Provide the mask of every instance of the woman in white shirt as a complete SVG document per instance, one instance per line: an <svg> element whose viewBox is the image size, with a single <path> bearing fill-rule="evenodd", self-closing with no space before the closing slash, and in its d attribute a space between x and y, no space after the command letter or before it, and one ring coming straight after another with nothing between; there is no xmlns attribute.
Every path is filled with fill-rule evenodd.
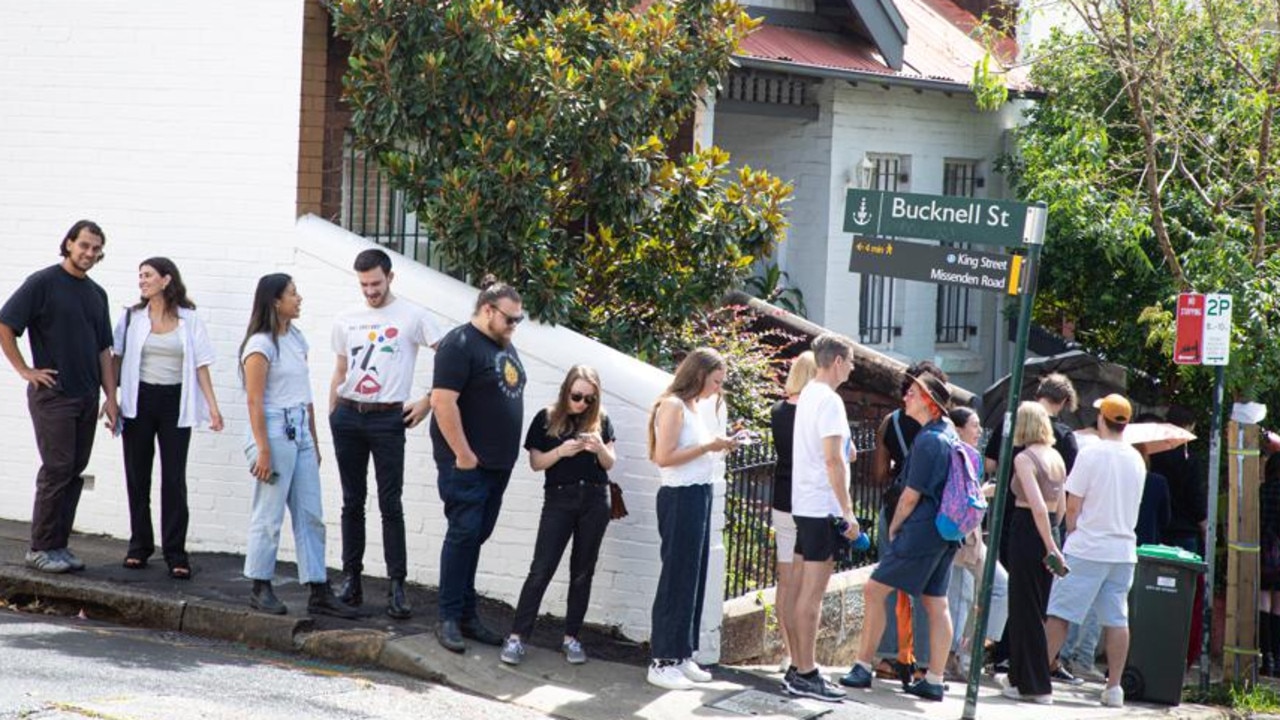
<svg viewBox="0 0 1280 720"><path fill-rule="evenodd" d="M115 328L113 349L120 385L120 412L123 450L131 532L124 568L144 569L156 548L150 508L152 469L158 440L161 468L161 526L162 552L172 578L186 581L193 574L185 545L189 519L186 480L186 466L192 428L204 422L215 432L224 428L208 369L214 360L214 351L205 327L187 294L177 267L169 258L153 257L140 263L138 277L141 301L126 309Z"/></svg>
<svg viewBox="0 0 1280 720"><path fill-rule="evenodd" d="M710 522L714 465L712 453L722 453L734 446L734 439L714 435L699 415L698 402L716 395L718 405L726 372L725 360L713 349L697 348L681 362L669 387L655 402L650 413L648 440L650 458L659 467L662 486L657 493L656 508L662 565L652 611L651 651L653 660L647 675L648 682L664 689L692 689L695 683L711 681L711 675L692 660L698 646L710 540Z"/></svg>

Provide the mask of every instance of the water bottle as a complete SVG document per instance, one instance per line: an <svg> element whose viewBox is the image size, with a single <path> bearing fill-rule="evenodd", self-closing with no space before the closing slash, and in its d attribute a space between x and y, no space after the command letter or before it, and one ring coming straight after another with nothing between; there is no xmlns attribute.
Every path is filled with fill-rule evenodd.
<svg viewBox="0 0 1280 720"><path fill-rule="evenodd" d="M850 545L856 552L866 552L870 547L869 537L865 533L860 530L859 534L854 538L848 541ZM843 537L849 528L849 524L844 518L840 517L831 516L833 523Z"/></svg>

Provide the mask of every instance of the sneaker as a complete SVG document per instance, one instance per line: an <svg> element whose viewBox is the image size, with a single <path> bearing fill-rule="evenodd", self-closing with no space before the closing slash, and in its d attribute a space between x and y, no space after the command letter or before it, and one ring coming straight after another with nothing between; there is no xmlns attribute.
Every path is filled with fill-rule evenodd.
<svg viewBox="0 0 1280 720"><path fill-rule="evenodd" d="M683 675L689 680L696 683L702 683L709 682L713 679L711 673L702 668L698 665L690 658L686 658L676 666Z"/></svg>
<svg viewBox="0 0 1280 720"><path fill-rule="evenodd" d="M565 656L566 660L569 664L584 664L587 660L587 656L579 640L575 638L563 643L561 649Z"/></svg>
<svg viewBox="0 0 1280 720"><path fill-rule="evenodd" d="M1060 682L1073 686L1079 686L1084 684L1084 679L1077 677L1070 672L1065 665L1060 664L1056 669L1051 670L1050 676L1053 681Z"/></svg>
<svg viewBox="0 0 1280 720"><path fill-rule="evenodd" d="M525 649L520 639L516 638L507 638L504 643L500 655L501 662L510 665L519 665L523 660L525 653Z"/></svg>
<svg viewBox="0 0 1280 720"><path fill-rule="evenodd" d="M55 574L60 573L65 573L71 570L71 565L59 555L56 550L42 551L29 550L25 556L25 564L29 567L42 572Z"/></svg>
<svg viewBox="0 0 1280 720"><path fill-rule="evenodd" d="M791 692L790 684L792 680L797 674L797 668L793 665L788 665L781 682L782 689L787 692Z"/></svg>
<svg viewBox="0 0 1280 720"><path fill-rule="evenodd" d="M808 677L797 672L792 677L788 685L787 692L796 696L806 697L826 702L842 702L847 695L844 691L834 686L815 670Z"/></svg>
<svg viewBox="0 0 1280 720"><path fill-rule="evenodd" d="M1043 705L1049 705L1053 704L1053 698L1051 694L1033 695L1023 695L1016 686L1011 683L1006 675L1001 675L998 679L1001 686L1001 694L1006 698L1017 701L1024 702L1030 702Z"/></svg>
<svg viewBox="0 0 1280 720"><path fill-rule="evenodd" d="M913 681L905 690L906 693L928 700L935 701L943 701L945 693L945 686L941 683L932 683L923 678Z"/></svg>
<svg viewBox="0 0 1280 720"><path fill-rule="evenodd" d="M1103 706L1112 707L1124 707L1124 691L1118 684L1117 686L1108 687L1102 691L1100 699Z"/></svg>
<svg viewBox="0 0 1280 720"><path fill-rule="evenodd" d="M693 690L695 686L676 665L663 665L651 664L647 673L647 681L652 685L668 690Z"/></svg>
<svg viewBox="0 0 1280 720"><path fill-rule="evenodd" d="M872 682L872 674L864 666L855 663L847 673L839 679L839 683L846 687L865 689L871 688Z"/></svg>
<svg viewBox="0 0 1280 720"><path fill-rule="evenodd" d="M71 571L83 571L86 567L85 563L76 556L67 548L61 548L63 549L52 551L57 553L70 567Z"/></svg>

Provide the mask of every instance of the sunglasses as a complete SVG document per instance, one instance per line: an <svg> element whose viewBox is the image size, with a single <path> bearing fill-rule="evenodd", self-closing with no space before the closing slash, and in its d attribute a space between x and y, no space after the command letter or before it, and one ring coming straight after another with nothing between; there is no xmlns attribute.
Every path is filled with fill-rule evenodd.
<svg viewBox="0 0 1280 720"><path fill-rule="evenodd" d="M571 393L569 397L574 402L583 402L589 405L594 404L597 398L596 395L588 395L577 393Z"/></svg>
<svg viewBox="0 0 1280 720"><path fill-rule="evenodd" d="M496 305L490 304L490 307L502 315L508 326L515 326L524 321L526 316L522 314L512 316L504 311Z"/></svg>

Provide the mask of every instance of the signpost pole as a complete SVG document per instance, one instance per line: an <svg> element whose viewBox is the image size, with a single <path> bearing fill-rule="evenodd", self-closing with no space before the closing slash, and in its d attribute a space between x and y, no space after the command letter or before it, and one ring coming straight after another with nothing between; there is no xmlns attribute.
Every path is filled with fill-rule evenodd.
<svg viewBox="0 0 1280 720"><path fill-rule="evenodd" d="M988 510L990 537L980 588L973 610L976 614L965 701L962 720L974 720L983 664L984 646L990 600L1002 529L1002 522L1012 462L1012 420L1015 416L1020 398L1031 318L1034 302L1040 257L1047 220L1047 208L1042 202L1028 208L1023 242L1027 245L1026 286L1022 294L1009 388L1003 422L1003 433L997 477L997 486L993 503Z"/></svg>
<svg viewBox="0 0 1280 720"><path fill-rule="evenodd" d="M1205 583L1200 663L1200 688L1207 692L1210 682L1210 655L1215 559L1217 524L1217 501L1219 492L1222 424L1222 408L1225 388L1224 365L1216 365L1215 370L1215 380L1209 449L1207 526L1204 559L1207 564Z"/></svg>

